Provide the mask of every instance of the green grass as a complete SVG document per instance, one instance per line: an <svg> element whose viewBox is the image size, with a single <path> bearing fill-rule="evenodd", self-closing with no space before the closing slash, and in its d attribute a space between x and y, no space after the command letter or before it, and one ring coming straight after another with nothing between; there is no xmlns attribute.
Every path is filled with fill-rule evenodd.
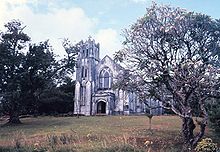
<svg viewBox="0 0 220 152"><path fill-rule="evenodd" d="M34 149L39 149L43 148L50 149L50 151L57 151L60 149L67 149L66 151L83 151L121 151L116 148L129 149L144 150L151 149L151 151L173 151L177 151L182 147L181 128L181 121L178 117L172 116L165 116L153 117L152 122L152 131L149 130L148 118L145 116L99 116L95 117L82 117L78 118L74 117L49 117L27 118L21 119L22 123L21 125L0 127L0 147L28 147ZM208 129L207 131L206 136L213 138L215 142L218 142L219 138L214 136ZM0 125L2 125L6 122L1 120Z"/></svg>

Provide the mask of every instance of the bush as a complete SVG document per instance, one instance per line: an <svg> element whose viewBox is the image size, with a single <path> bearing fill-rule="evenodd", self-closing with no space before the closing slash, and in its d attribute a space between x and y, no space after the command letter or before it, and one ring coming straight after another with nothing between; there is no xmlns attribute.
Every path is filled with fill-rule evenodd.
<svg viewBox="0 0 220 152"><path fill-rule="evenodd" d="M211 104L207 106L209 107L208 113L209 111L209 117L211 124L211 126L214 130L216 134L220 135L220 101L219 99L215 101Z"/></svg>
<svg viewBox="0 0 220 152"><path fill-rule="evenodd" d="M213 143L212 139L208 138L203 139L201 142L199 142L195 149L196 152L217 152L218 148L216 143Z"/></svg>

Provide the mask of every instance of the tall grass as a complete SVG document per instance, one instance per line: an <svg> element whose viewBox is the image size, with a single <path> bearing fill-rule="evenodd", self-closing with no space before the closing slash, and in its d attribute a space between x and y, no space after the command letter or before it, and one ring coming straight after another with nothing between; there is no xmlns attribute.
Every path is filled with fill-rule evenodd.
<svg viewBox="0 0 220 152"><path fill-rule="evenodd" d="M23 124L18 126L14 126L0 127L0 151L33 151L37 152L42 151L47 151L52 152L61 151L91 151L95 152L108 151L145 151L149 152L166 151L170 152L180 151L182 147L183 141L181 137L181 122L178 117L168 117L164 116L158 117L153 117L151 130L149 130L148 118L145 116L108 116L104 117L81 117L78 119L74 117L57 118L53 117L26 118L22 119ZM213 134L207 130L206 135L212 138ZM220 138L216 138L217 142L218 142Z"/></svg>

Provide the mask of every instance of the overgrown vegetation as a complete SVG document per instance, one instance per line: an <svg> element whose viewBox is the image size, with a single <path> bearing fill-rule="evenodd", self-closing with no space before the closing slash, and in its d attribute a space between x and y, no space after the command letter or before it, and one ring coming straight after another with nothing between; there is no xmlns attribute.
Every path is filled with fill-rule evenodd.
<svg viewBox="0 0 220 152"><path fill-rule="evenodd" d="M89 151L99 152L104 151L114 151L133 150L138 152L148 150L152 152L163 151L181 151L183 142L180 131L181 120L177 117L173 116L153 116L151 130L148 129L150 124L149 123L145 116L103 116L101 117L82 117L79 119L75 117L49 117L27 118L21 119L23 124L16 126L5 126L0 128L0 147L5 149L10 148L14 150L17 148L28 149L36 149L40 150L45 149L51 151ZM217 142L219 145L219 137L208 130L207 136L213 139L213 142ZM0 122L2 125L6 122Z"/></svg>
<svg viewBox="0 0 220 152"><path fill-rule="evenodd" d="M217 152L218 148L216 143L213 143L212 139L208 138L203 139L201 142L199 142L195 149L196 152Z"/></svg>

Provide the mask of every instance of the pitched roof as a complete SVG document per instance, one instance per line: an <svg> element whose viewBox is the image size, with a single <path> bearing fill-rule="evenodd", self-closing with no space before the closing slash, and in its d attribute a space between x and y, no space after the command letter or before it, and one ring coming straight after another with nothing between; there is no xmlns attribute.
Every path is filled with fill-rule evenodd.
<svg viewBox="0 0 220 152"><path fill-rule="evenodd" d="M115 62L112 58L107 55L99 62L103 63L107 60L110 60L111 63L115 64L117 68L122 69L124 69L121 65Z"/></svg>

